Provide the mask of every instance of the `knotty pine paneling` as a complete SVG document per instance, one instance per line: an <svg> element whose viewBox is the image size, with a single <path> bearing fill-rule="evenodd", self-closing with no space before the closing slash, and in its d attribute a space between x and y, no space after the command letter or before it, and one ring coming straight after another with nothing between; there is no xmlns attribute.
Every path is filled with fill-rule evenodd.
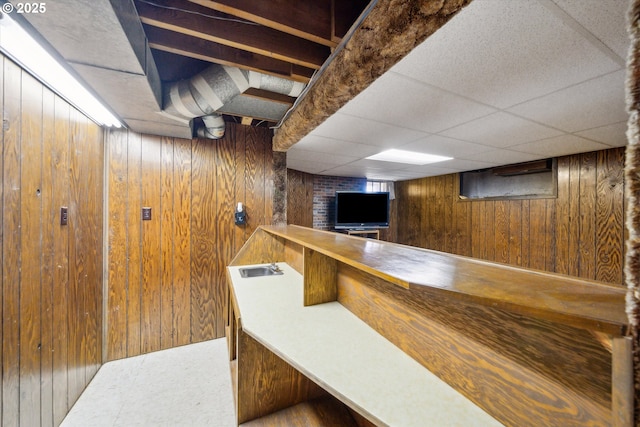
<svg viewBox="0 0 640 427"><path fill-rule="evenodd" d="M466 201L458 200L455 175L432 177L396 183L398 242L405 244L526 267L623 285L624 217L624 147L558 158L558 198L516 200Z"/></svg>
<svg viewBox="0 0 640 427"><path fill-rule="evenodd" d="M0 395L0 416L2 425L23 426L58 425L96 372L102 361L101 341L102 317L103 174L104 168L103 130L8 59L0 56L0 86L3 117L0 191L2 227L0 242L2 255L0 353L2 357L2 391ZM60 209L68 206L69 225L60 225Z"/></svg>
<svg viewBox="0 0 640 427"><path fill-rule="evenodd" d="M121 130L112 130L107 134L108 226L108 297L106 317L106 360L112 360L224 336L226 281L225 268L257 226L271 222L273 210L273 160L271 148L271 132L267 129L228 124L226 135L222 140L163 138ZM234 221L235 206L241 201L246 208L248 222L246 226L235 226ZM152 207L152 221L141 221L141 207Z"/></svg>

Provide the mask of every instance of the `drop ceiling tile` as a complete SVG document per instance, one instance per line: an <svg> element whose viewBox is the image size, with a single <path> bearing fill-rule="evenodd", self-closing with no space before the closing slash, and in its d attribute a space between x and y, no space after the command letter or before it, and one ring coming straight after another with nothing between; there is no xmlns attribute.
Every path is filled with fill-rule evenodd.
<svg viewBox="0 0 640 427"><path fill-rule="evenodd" d="M335 167L335 165L331 164L326 164L309 160L302 158L297 159L287 158L287 168L313 174L318 174L328 169Z"/></svg>
<svg viewBox="0 0 640 427"><path fill-rule="evenodd" d="M341 166L328 169L322 172L322 175L337 176L345 177L362 178L366 178L366 172L360 168L347 165L343 165L345 166Z"/></svg>
<svg viewBox="0 0 640 427"><path fill-rule="evenodd" d="M621 147L628 144L626 133L627 129L627 121L620 122L575 133L577 135L615 147Z"/></svg>
<svg viewBox="0 0 640 427"><path fill-rule="evenodd" d="M312 133L306 136L293 146L289 151L298 150L327 153L339 153L342 155L362 158L371 155L376 154L384 149L378 146L368 145L319 136Z"/></svg>
<svg viewBox="0 0 640 427"><path fill-rule="evenodd" d="M626 58L629 47L629 40L626 29L627 25L626 18L629 5L627 1L619 0L553 0L557 5L571 16L587 30L600 40L622 59Z"/></svg>
<svg viewBox="0 0 640 427"><path fill-rule="evenodd" d="M399 170L407 167L409 165L402 163L380 161L365 159L361 159L353 162L348 165L349 166L360 168L360 170L373 171L388 171Z"/></svg>
<svg viewBox="0 0 640 427"><path fill-rule="evenodd" d="M610 147L603 144L573 135L563 135L558 137L527 143L511 148L515 150L532 154L539 158L555 157L579 153L606 149Z"/></svg>
<svg viewBox="0 0 640 427"><path fill-rule="evenodd" d="M409 172L401 171L391 172L384 175L380 175L372 174L366 177L369 179L372 180L400 181L408 180L417 179L430 176L435 176L444 174L448 173L440 171L432 170L425 172Z"/></svg>
<svg viewBox="0 0 640 427"><path fill-rule="evenodd" d="M287 159L298 160L315 161L323 164L334 165L332 166L342 165L359 159L359 157L342 155L341 153L325 153L309 151L291 148L287 153Z"/></svg>
<svg viewBox="0 0 640 427"><path fill-rule="evenodd" d="M424 165L420 166L412 166L402 170L401 172L417 174L421 174L424 176L431 176L449 174L458 172L459 170L454 167L450 167L453 165L448 161L435 164Z"/></svg>
<svg viewBox="0 0 640 427"><path fill-rule="evenodd" d="M342 140L383 147L389 147L409 142L425 136L425 132L419 131L381 122L377 120L373 120L349 115L338 112L330 117L310 133L314 135Z"/></svg>
<svg viewBox="0 0 640 427"><path fill-rule="evenodd" d="M324 174L329 175L360 177L367 177L372 175L379 176L386 176L396 169L392 168L379 168L370 165L362 161L355 162L331 168L325 171Z"/></svg>
<svg viewBox="0 0 640 427"><path fill-rule="evenodd" d="M482 145L437 135L431 135L400 147L403 150L413 151L451 157L458 157L462 155L468 155L490 150L493 148Z"/></svg>
<svg viewBox="0 0 640 427"><path fill-rule="evenodd" d="M432 133L438 132L494 112L494 109L442 90L391 72L387 72L366 89L339 110L343 113L402 127Z"/></svg>
<svg viewBox="0 0 640 427"><path fill-rule="evenodd" d="M509 111L520 116L561 129L568 132L577 132L626 120L628 116L625 109L625 71L621 70L591 80L534 100L512 107Z"/></svg>
<svg viewBox="0 0 640 427"><path fill-rule="evenodd" d="M448 130L441 133L443 135L463 140L470 141L492 147L503 148L545 138L561 135L562 132L504 112L498 112L487 116L483 117Z"/></svg>
<svg viewBox="0 0 640 427"><path fill-rule="evenodd" d="M498 108L505 108L621 68L620 64L614 61L537 1L529 0L475 0L448 23L392 68L396 72Z"/></svg>

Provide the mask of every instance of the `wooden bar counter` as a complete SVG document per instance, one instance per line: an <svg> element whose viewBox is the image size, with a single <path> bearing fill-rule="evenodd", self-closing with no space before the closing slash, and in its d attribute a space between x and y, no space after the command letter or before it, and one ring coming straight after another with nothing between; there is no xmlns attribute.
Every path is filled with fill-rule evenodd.
<svg viewBox="0 0 640 427"><path fill-rule="evenodd" d="M597 282L519 268L395 244L295 226L265 226L258 229L233 260L232 267L279 262L296 272L301 282L300 313L311 313L318 303L323 310L334 305L349 312L431 374L486 412L492 421L475 425L489 425L496 420L507 426L632 426L632 371L624 288ZM239 424L252 425L277 413L330 395L346 404L346 412L359 426L387 425L387 421L372 414L339 392L321 377L288 357L286 351L243 328L243 316L252 317L254 309L241 309L234 293L237 272L231 267L229 273L230 291L227 333L237 391L236 398ZM317 345L334 346L328 341Z"/></svg>

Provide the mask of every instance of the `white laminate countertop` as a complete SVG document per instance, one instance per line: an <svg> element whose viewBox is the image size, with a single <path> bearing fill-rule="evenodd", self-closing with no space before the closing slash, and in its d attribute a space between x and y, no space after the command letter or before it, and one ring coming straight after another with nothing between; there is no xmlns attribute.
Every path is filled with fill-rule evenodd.
<svg viewBox="0 0 640 427"><path fill-rule="evenodd" d="M240 267L228 267L240 313L243 330L339 399L378 425L423 427L428 426L503 426L500 423L406 354L337 302L333 302L306 307L303 306L303 280L301 275L285 263L277 263L285 274L277 276L242 278L239 272Z"/></svg>

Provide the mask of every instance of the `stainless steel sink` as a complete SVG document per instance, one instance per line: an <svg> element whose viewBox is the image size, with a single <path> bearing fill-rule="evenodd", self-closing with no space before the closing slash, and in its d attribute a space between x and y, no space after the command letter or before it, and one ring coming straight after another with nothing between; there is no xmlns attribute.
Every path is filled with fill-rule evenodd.
<svg viewBox="0 0 640 427"><path fill-rule="evenodd" d="M281 275L285 273L275 264L272 264L268 266L247 267L239 269L241 277L245 278L258 277L277 275Z"/></svg>

